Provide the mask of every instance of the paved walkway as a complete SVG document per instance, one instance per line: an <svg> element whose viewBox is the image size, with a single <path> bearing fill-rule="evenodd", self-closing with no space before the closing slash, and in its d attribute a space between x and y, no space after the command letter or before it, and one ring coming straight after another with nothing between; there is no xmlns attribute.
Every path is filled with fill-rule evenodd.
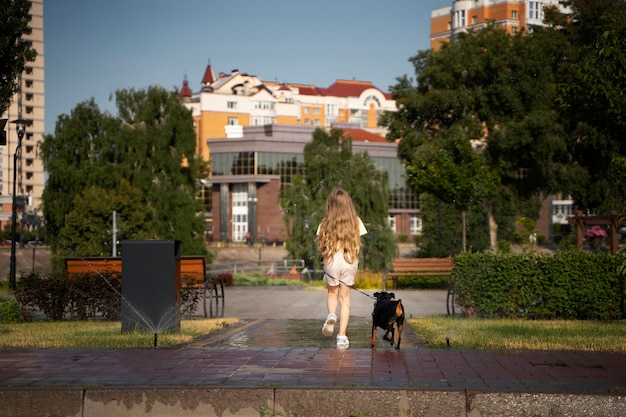
<svg viewBox="0 0 626 417"><path fill-rule="evenodd" d="M354 314L350 323L350 349L337 349L332 338L324 338L320 332L324 314L324 291L293 289L248 289L226 288L226 316L242 316L239 324L181 347L141 349L0 349L0 404L9 405L8 416L65 415L71 416L137 415L137 407L150 412L141 414L169 416L188 415L185 410L202 411L202 415L259 416L261 403L273 410L286 410L294 415L347 416L356 412L393 416L408 410L415 415L463 415L552 416L583 415L626 416L626 355L605 353L559 352L479 352L453 348L436 350L423 347L418 336L406 325L399 352L378 338L375 349L369 349L371 302L365 295L361 301L353 292ZM415 291L398 292L411 315L419 316L419 300L442 298L441 292ZM314 395L329 396L329 391L347 396L341 412L327 401L317 402ZM218 401L235 394L238 406L227 413L218 410ZM445 304L422 302L422 311L444 314ZM218 398L212 390L220 390Z"/></svg>

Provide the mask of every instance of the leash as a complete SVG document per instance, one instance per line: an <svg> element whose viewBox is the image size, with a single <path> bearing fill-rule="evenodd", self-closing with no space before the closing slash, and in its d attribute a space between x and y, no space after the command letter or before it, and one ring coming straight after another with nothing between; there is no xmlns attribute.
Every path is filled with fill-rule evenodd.
<svg viewBox="0 0 626 417"><path fill-rule="evenodd" d="M360 290L353 285L346 284L345 282L340 279L336 278L329 274L325 272L323 273L328 276L332 279L339 281L342 284L349 287L354 290L366 296L375 300L377 300L376 298Z"/></svg>

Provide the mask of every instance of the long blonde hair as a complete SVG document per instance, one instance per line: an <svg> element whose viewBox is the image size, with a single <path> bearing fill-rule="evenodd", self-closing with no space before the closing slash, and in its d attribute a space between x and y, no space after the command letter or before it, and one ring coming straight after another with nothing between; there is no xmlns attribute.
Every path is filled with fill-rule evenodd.
<svg viewBox="0 0 626 417"><path fill-rule="evenodd" d="M328 196L326 204L326 213L320 224L319 232L316 238L319 250L325 263L331 261L336 252L343 249L343 256L346 261L351 264L358 260L361 244L359 224L359 220L351 198L347 192L340 188L335 188Z"/></svg>

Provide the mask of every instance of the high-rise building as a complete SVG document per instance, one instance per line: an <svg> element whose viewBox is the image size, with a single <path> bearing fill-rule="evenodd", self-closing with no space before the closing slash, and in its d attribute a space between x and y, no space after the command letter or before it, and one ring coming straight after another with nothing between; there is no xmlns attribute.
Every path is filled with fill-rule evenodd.
<svg viewBox="0 0 626 417"><path fill-rule="evenodd" d="M23 39L31 43L37 54L35 62L27 62L23 72L18 76L19 90L14 96L9 110L0 117L9 121L6 127L7 144L0 147L0 212L0 224L3 229L11 220L14 169L17 169L16 180L16 188L18 219L19 227L31 229L39 226L41 213L38 212L44 187L44 167L38 152L39 145L42 141L45 130L44 47L44 13L43 0L32 0L31 17L28 31L23 35ZM9 123L17 119L26 119L26 131L22 141L22 146L17 159L17 166L14 166L14 159L18 138L14 124Z"/></svg>
<svg viewBox="0 0 626 417"><path fill-rule="evenodd" d="M431 49L438 50L442 43L459 33L471 30L479 30L490 24L494 24L505 29L509 33L513 34L523 29L527 29L534 25L543 25L545 7L556 7L563 10L560 0L544 0L540 1L522 0L456 0L450 5L431 10L431 26L430 37Z"/></svg>

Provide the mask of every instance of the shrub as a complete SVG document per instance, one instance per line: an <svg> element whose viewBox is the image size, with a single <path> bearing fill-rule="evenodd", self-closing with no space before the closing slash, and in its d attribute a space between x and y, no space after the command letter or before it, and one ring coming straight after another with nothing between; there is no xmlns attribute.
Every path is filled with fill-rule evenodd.
<svg viewBox="0 0 626 417"><path fill-rule="evenodd" d="M626 317L625 304L626 295L624 277L618 270L625 260L622 256L573 252L560 252L555 255L528 255L463 253L455 257L452 278L456 290L457 302L468 316L501 317L509 318L516 317L536 319L543 319L618 320Z"/></svg>
<svg viewBox="0 0 626 417"><path fill-rule="evenodd" d="M24 319L20 311L20 305L16 300L3 297L0 296L0 323L16 323L23 322Z"/></svg>
<svg viewBox="0 0 626 417"><path fill-rule="evenodd" d="M121 315L121 278L116 274L93 273L89 274L77 274L70 277L63 273L47 275L31 274L21 276L16 289L15 297L24 311L41 310L49 320L62 320L67 313L72 317L81 319L92 318L100 314L105 318L117 321Z"/></svg>
<svg viewBox="0 0 626 417"><path fill-rule="evenodd" d="M361 289L378 289L382 288L382 273L378 272L364 271L359 271L356 276L354 287Z"/></svg>

